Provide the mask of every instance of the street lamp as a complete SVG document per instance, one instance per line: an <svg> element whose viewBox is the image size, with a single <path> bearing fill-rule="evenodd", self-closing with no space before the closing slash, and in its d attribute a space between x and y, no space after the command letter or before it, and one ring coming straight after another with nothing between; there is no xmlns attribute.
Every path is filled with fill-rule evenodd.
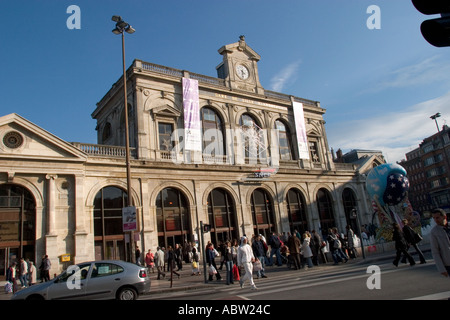
<svg viewBox="0 0 450 320"><path fill-rule="evenodd" d="M439 113L437 113L429 117L434 120L435 120L436 126L439 133L440 131L437 121L437 118L441 116L441 114Z"/></svg>
<svg viewBox="0 0 450 320"><path fill-rule="evenodd" d="M124 104L125 122L125 131L126 153L126 166L127 188L127 207L132 207L131 196L131 174L130 157L129 134L128 108L127 97L126 74L125 55L124 32L131 34L135 32L135 29L133 28L119 16L116 15L112 17L112 21L116 22L116 26L112 31L115 35L122 34L122 51L123 73ZM130 231L130 239L131 249L129 255L129 261L133 261L132 252L134 252L134 246L133 231Z"/></svg>

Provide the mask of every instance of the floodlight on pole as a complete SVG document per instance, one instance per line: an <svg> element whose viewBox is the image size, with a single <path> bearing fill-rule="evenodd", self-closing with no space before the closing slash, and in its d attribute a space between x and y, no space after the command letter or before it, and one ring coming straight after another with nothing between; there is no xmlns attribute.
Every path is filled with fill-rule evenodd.
<svg viewBox="0 0 450 320"><path fill-rule="evenodd" d="M434 120L435 120L436 126L439 133L440 131L437 121L437 118L441 116L441 114L439 112L429 117Z"/></svg>
<svg viewBox="0 0 450 320"><path fill-rule="evenodd" d="M125 128L126 158L126 169L127 191L127 208L132 206L131 179L130 149L129 136L129 126L128 113L127 90L126 68L125 61L125 45L124 32L130 33L130 34L135 32L135 29L133 28L119 16L112 16L112 21L116 22L116 27L111 31L115 34L122 34L122 54L123 76L124 103ZM129 254L127 254L129 261L133 261L132 251L134 253L134 246L133 231L130 231L130 239L129 239L131 247Z"/></svg>

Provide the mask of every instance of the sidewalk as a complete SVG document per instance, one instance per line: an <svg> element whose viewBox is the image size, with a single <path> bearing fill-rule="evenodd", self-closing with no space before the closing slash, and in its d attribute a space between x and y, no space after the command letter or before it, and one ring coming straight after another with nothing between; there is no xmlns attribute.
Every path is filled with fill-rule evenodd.
<svg viewBox="0 0 450 320"><path fill-rule="evenodd" d="M219 272L222 277L223 281L216 281L215 276L213 281L205 281L205 277L203 273L203 265L200 265L201 275L192 275L191 265L187 264L183 264L183 268L180 272L180 278L174 274L171 282L170 279L170 273L166 271L166 278L157 281L157 272L154 273L150 272L149 275L151 279L151 289L149 295L155 295L169 292L184 291L209 288L213 289L219 287L226 287L225 274L225 266ZM372 253L366 253L365 260L361 255L356 259L349 261L348 264L373 264L379 261L395 257L395 251ZM279 267L275 266L270 267L266 267L266 275L271 278L276 277L282 277L294 271L288 268L285 264ZM316 271L320 271L333 270L335 267L332 262L328 262L312 269L307 272ZM5 294L4 289L5 281L0 281L0 300L9 300L13 294ZM424 254L430 251L429 245L425 245L419 246ZM409 251L417 261L418 259L413 249ZM239 286L239 282L235 282L233 286ZM221 263L216 263L219 268ZM206 280L208 279L208 275L206 275Z"/></svg>

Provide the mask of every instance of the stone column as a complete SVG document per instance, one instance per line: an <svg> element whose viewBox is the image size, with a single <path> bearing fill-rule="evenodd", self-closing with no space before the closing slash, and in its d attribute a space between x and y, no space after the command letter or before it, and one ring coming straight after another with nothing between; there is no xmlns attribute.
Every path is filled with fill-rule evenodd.
<svg viewBox="0 0 450 320"><path fill-rule="evenodd" d="M74 263L78 263L89 260L88 249L89 248L87 227L86 224L87 212L85 212L84 195L84 175L75 175L74 180L75 180L74 193L73 197L75 201L75 227L74 240L75 248L74 257L70 260ZM95 255L92 253L92 257Z"/></svg>
<svg viewBox="0 0 450 320"><path fill-rule="evenodd" d="M55 180L57 179L57 175L53 175L49 174L45 176L48 181L47 196L47 222L48 220L47 230L46 234L52 236L52 235L56 235L55 227L56 215L56 191Z"/></svg>
<svg viewBox="0 0 450 320"><path fill-rule="evenodd" d="M58 247L57 242L58 240L56 228L56 184L57 174L49 174L45 176L48 181L47 190L47 220L46 243L46 252L51 262L50 276L52 279L54 274L57 274L61 271L59 267Z"/></svg>

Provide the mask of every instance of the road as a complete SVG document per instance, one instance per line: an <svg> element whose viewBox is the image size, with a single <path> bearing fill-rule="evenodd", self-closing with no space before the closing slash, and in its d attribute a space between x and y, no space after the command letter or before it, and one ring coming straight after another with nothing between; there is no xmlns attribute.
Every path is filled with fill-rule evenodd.
<svg viewBox="0 0 450 320"><path fill-rule="evenodd" d="M229 286L220 286L213 289L202 289L156 295L142 296L141 299L187 300L205 301L218 300L248 300L269 301L278 300L282 301L293 300L403 300L408 299L431 300L447 300L450 296L450 279L442 277L437 271L433 259L428 259L426 264L417 264L412 267L406 264L401 264L396 268L390 260L378 261L374 264L360 263L352 263L342 264L324 269L317 268L315 269L274 273L268 272L270 278L254 280L259 290L251 290L248 284L242 289L236 284Z"/></svg>

